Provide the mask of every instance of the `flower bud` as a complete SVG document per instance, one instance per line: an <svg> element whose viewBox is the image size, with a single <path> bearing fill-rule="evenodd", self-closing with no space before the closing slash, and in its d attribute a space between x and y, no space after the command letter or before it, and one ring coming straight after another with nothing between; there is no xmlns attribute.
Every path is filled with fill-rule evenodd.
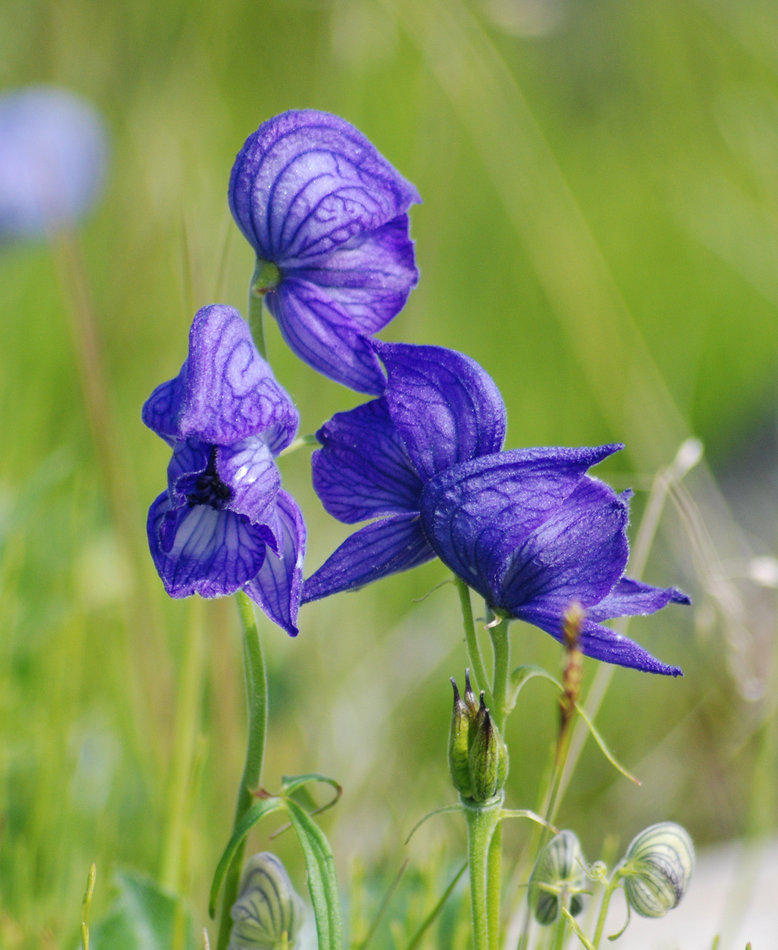
<svg viewBox="0 0 778 950"><path fill-rule="evenodd" d="M564 830L553 837L540 852L530 877L528 895L530 906L537 921L543 925L549 925L558 918L562 900L572 916L578 915L583 907L583 897L581 891L585 884L585 862L577 836L570 830Z"/></svg>
<svg viewBox="0 0 778 950"><path fill-rule="evenodd" d="M471 740L468 761L468 766L472 791L471 797L477 802L486 802L502 791L507 775L507 749L500 733L493 721L484 701L484 692L480 693L480 706L470 726Z"/></svg>
<svg viewBox="0 0 778 950"><path fill-rule="evenodd" d="M678 904L688 888L695 862L693 843L683 827L673 822L663 822L648 827L634 838L629 848L621 870L626 896L630 907L639 915L645 917L661 917Z"/></svg>
<svg viewBox="0 0 778 950"><path fill-rule="evenodd" d="M233 925L228 950L291 950L303 920L305 909L302 900L295 890L281 861L271 852L263 852L250 857L243 870L238 898L231 910Z"/></svg>
<svg viewBox="0 0 778 950"><path fill-rule="evenodd" d="M480 696L480 705L476 704L467 669L465 675L466 690L462 699L453 677L454 701L449 738L448 755L449 769L454 786L463 798L478 803L489 801L503 789L507 775L508 754L505 744L485 705L483 690Z"/></svg>

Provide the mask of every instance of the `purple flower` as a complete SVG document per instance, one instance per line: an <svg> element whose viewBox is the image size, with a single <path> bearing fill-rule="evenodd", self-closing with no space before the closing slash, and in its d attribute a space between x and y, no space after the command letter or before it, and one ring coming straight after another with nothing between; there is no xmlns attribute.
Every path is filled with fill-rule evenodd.
<svg viewBox="0 0 778 950"><path fill-rule="evenodd" d="M72 226L86 214L100 193L104 177L108 150L106 133L100 116L90 104L65 89L45 86L33 86L6 92L0 97L0 240L33 237L46 237L60 228Z"/></svg>
<svg viewBox="0 0 778 950"><path fill-rule="evenodd" d="M579 645L588 656L640 670L676 675L682 671L658 661L637 644L602 625L602 621L621 616L652 613L672 602L688 603L688 597L674 588L654 588L624 576L629 551L626 533L629 492L620 494L586 473L589 468L621 448L620 444L589 448L538 448L500 452L505 429L505 406L492 380L476 363L461 354L437 347L376 343L389 376L384 396L335 417L316 434L323 447L313 457L313 484L327 511L345 523L376 519L350 536L304 584L303 603L346 590L437 557L480 594L496 614L526 620L562 641L564 613L576 601L586 610Z"/></svg>
<svg viewBox="0 0 778 950"><path fill-rule="evenodd" d="M229 595L242 588L277 623L293 635L297 634L296 617L301 593L305 532L302 516L294 499L280 488L280 476L274 458L294 439L298 423L297 410L254 347L248 325L233 308L217 305L202 308L195 316L189 335L189 354L177 377L157 387L143 406L143 421L174 448L168 471L168 488L150 506L147 529L152 558L170 597Z"/></svg>
<svg viewBox="0 0 778 950"><path fill-rule="evenodd" d="M418 278L406 215L411 204L421 200L414 186L407 182L358 130L338 116L312 110L288 111L262 124L246 141L233 166L229 188L230 207L237 223L258 257L255 291L262 293L290 348L317 371L358 391L374 394L382 393L386 379L368 339L387 324L404 305Z"/></svg>

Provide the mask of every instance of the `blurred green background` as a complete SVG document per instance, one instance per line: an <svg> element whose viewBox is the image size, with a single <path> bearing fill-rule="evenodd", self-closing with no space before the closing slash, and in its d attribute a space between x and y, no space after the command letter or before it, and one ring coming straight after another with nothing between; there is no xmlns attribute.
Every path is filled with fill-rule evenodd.
<svg viewBox="0 0 778 950"><path fill-rule="evenodd" d="M289 107L313 107L338 113L357 125L419 190L425 202L411 212L422 282L383 337L466 350L492 373L509 407L508 445L627 443L628 449L601 470L617 488L635 487L635 529L653 481L689 435L702 439L706 459L668 499L643 577L690 590L696 605L636 621L630 633L663 659L685 667L683 681L617 671L598 722L616 753L644 784L631 787L588 745L560 817L577 830L591 860L609 833L626 842L645 824L666 818L684 822L699 843L775 832L776 750L775 542L778 193L778 6L766 0L336 0L230 0L181 3L7 0L0 9L0 83L3 88L41 81L66 85L91 99L104 114L114 143L108 188L74 245L0 247L2 461L0 475L0 948L73 947L87 868L98 864L94 917L106 912L114 869L130 866L184 895L202 928L210 876L228 835L244 746L244 707L239 633L232 603L169 602L145 552L145 510L164 485L168 449L139 423L140 405L155 385L176 373L186 353L187 328L197 307L219 301L244 309L253 256L230 219L225 192L234 155L259 122ZM445 769L451 675L462 676L465 659L455 595L440 564L304 609L296 642L267 625L265 640L271 672L271 725L265 784L272 789L282 774L320 770L344 783L343 800L322 820L335 848L344 890L364 866L391 877L407 856L413 868L453 867L465 842L459 821L439 817L404 846L409 827L428 810L453 800ZM547 684L526 688L509 728L511 806L534 807L556 722L555 697ZM359 398L315 375L287 352L273 325L268 350L278 377L297 401L306 433ZM108 444L92 436L71 328L90 310L96 322L107 384ZM309 568L317 566L347 532L322 513L310 488L306 452L284 459L283 476L309 520ZM558 670L559 650L547 636L516 624L513 657ZM301 882L299 857L287 835L275 843ZM518 823L507 832L507 856L519 852L529 833Z"/></svg>

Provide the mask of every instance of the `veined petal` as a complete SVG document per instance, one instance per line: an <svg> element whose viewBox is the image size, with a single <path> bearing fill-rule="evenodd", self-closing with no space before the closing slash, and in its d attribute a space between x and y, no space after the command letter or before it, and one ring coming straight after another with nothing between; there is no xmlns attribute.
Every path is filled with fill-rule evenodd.
<svg viewBox="0 0 778 950"><path fill-rule="evenodd" d="M634 641L586 617L583 623L578 645L584 654L595 659L647 672L676 676L683 675L680 668L666 664L656 658ZM539 627L559 641L563 643L563 613L537 606L522 608L515 614L518 618Z"/></svg>
<svg viewBox="0 0 778 950"><path fill-rule="evenodd" d="M267 121L247 139L233 166L229 188L229 202L234 218L259 257L279 263L332 251L358 234L373 230L404 213L419 197L415 188L398 174L362 133L338 116L312 110L288 111Z"/></svg>
<svg viewBox="0 0 778 950"><path fill-rule="evenodd" d="M692 602L686 594L676 588L657 588L627 577L622 577L611 591L600 601L587 609L587 618L597 622L622 616L643 615L654 613L670 603L688 604Z"/></svg>
<svg viewBox="0 0 778 950"><path fill-rule="evenodd" d="M268 521L275 508L276 497L280 488L280 474L269 449L260 438L253 437L231 445L218 447L216 454L216 469L222 482L231 488L232 496L225 508L246 517L254 524Z"/></svg>
<svg viewBox="0 0 778 950"><path fill-rule="evenodd" d="M256 576L245 588L247 594L258 603L267 616L293 636L298 634L297 619L303 581L302 573L306 542L306 529L302 514L293 498L282 489L277 495L277 515L281 536L278 554L269 552Z"/></svg>
<svg viewBox="0 0 778 950"><path fill-rule="evenodd" d="M284 279L299 278L321 287L326 287L328 295L350 319L355 329L366 335L373 334L385 326L404 306L410 292L419 279L414 260L413 244L408 235L408 215L403 215L376 230L360 235L328 254L306 260L302 265L287 264L284 268Z"/></svg>
<svg viewBox="0 0 778 950"><path fill-rule="evenodd" d="M506 415L503 400L491 377L473 360L463 354L442 347L380 342L374 341L374 346L386 367L388 379L384 395L393 421L420 476L426 480L456 463L495 452L501 447L505 435Z"/></svg>
<svg viewBox="0 0 778 950"><path fill-rule="evenodd" d="M294 352L317 371L355 390L373 395L383 393L385 377L379 360L365 337L353 327L347 315L333 299L327 290L305 280L290 278L283 281L276 290L268 293L265 298L269 310L278 322L283 337Z"/></svg>
<svg viewBox="0 0 778 950"><path fill-rule="evenodd" d="M177 598L199 593L202 597L216 597L230 594L242 587L257 574L265 558L266 543L246 519L233 513L203 505L172 507L168 493L162 493L150 507L147 529L152 557L168 594Z"/></svg>
<svg viewBox="0 0 778 950"><path fill-rule="evenodd" d="M428 482L422 491L421 508L424 529L440 558L457 574L495 606L501 603L501 587L507 561L527 537L559 507L585 477L587 469L619 449L621 445L607 445L593 448L533 448L496 453L453 466Z"/></svg>
<svg viewBox="0 0 778 950"><path fill-rule="evenodd" d="M629 554L626 532L629 492L619 496L609 486L587 476L564 501L532 532L509 558L502 572L497 604L513 613L518 607L547 605L561 612L574 600L586 608L597 603L612 589L624 572Z"/></svg>
<svg viewBox="0 0 778 950"><path fill-rule="evenodd" d="M171 440L195 437L204 442L227 444L255 435L264 435L277 453L292 441L297 430L298 414L290 398L276 381L269 366L255 348L248 325L235 309L223 305L211 305L198 311L192 324L189 340L189 354L177 379L156 389L144 409L144 421L164 438Z"/></svg>
<svg viewBox="0 0 778 950"><path fill-rule="evenodd" d="M317 437L323 448L313 453L312 460L313 486L326 510L334 517L346 523L353 523L392 513L418 513L422 484L413 468L391 420L384 399L377 399L346 412L338 413L317 432Z"/></svg>
<svg viewBox="0 0 778 950"><path fill-rule="evenodd" d="M346 539L317 571L304 582L302 603L319 599L337 592L356 589L378 579L419 565L434 557L434 552L425 538L420 526L418 516L396 515L371 523Z"/></svg>

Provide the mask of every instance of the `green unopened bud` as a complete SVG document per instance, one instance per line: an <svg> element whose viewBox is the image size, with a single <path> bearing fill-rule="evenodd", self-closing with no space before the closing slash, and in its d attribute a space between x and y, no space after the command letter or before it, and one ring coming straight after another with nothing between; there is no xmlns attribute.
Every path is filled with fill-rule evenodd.
<svg viewBox="0 0 778 950"><path fill-rule="evenodd" d="M629 905L639 915L645 917L661 917L678 904L688 888L694 867L695 858L692 840L684 828L674 822L662 822L649 827L636 836L630 845L620 872L624 880L624 888Z"/></svg>
<svg viewBox="0 0 778 950"><path fill-rule="evenodd" d="M529 880L528 899L536 920L543 925L549 925L557 919L560 913L560 906L563 902L572 916L578 915L583 907L582 891L585 885L585 863L578 838L572 830L564 830L553 837L540 852Z"/></svg>
<svg viewBox="0 0 778 950"><path fill-rule="evenodd" d="M480 696L480 706L470 726L471 741L468 759L468 767L472 792L471 797L477 802L486 802L502 791L506 780L508 755L506 746L485 704L483 690Z"/></svg>
<svg viewBox="0 0 778 950"><path fill-rule="evenodd" d="M251 857L245 865L241 879L239 896L231 910L233 925L228 950L292 950L304 916L305 909L302 900L296 892L281 861L270 852L262 852Z"/></svg>
<svg viewBox="0 0 778 950"><path fill-rule="evenodd" d="M472 715L467 702L461 699L456 682L452 677L451 681L454 692L454 702L449 736L448 757L449 769L454 787L462 796L471 797L471 783L468 762L470 742L470 730L472 719ZM466 680L469 690L469 677L466 673Z"/></svg>

